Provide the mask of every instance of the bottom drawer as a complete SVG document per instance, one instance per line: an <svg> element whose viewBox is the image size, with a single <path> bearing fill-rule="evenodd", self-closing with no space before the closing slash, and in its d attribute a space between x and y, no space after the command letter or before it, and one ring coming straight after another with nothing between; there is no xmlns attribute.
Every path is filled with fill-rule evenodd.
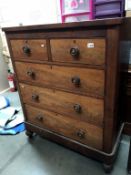
<svg viewBox="0 0 131 175"><path fill-rule="evenodd" d="M87 145L98 149L101 150L102 150L103 140L103 129L99 127L89 124L88 123L79 121L74 119L68 118L56 113L43 110L27 105L25 105L26 113L27 117L27 121L31 123L44 128L65 136L72 139Z"/></svg>

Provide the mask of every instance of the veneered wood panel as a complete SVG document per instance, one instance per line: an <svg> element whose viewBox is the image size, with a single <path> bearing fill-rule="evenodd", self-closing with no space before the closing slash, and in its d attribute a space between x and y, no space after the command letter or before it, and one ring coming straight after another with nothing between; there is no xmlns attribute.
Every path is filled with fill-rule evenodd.
<svg viewBox="0 0 131 175"><path fill-rule="evenodd" d="M63 89L68 91L72 91L72 92L85 94L93 96L104 97L104 83L105 75L104 70L91 69L83 68L70 67L58 66L52 66L43 64L37 64L16 62L16 64L15 62L18 78L19 80L29 82L35 85L46 86L54 87ZM34 74L34 76L30 76L26 73L31 70ZM73 81L80 81L78 86L77 84L78 83Z"/></svg>
<svg viewBox="0 0 131 175"><path fill-rule="evenodd" d="M14 39L10 40L11 46L13 57L16 60L22 59L25 60L23 59L30 60L48 60L47 49L47 47L46 40L38 39L30 39L22 40L24 39L12 40ZM30 49L30 53L24 53L23 48L24 47L28 47Z"/></svg>
<svg viewBox="0 0 131 175"><path fill-rule="evenodd" d="M105 100L105 106L104 127L104 131L103 148L105 152L110 153L111 153L119 130L120 124L119 125L120 119L118 114L119 90L119 70L120 72L119 55L119 28L114 28L116 29L108 29L107 32L107 58L106 56L107 62L106 76L105 89L106 89L105 92L106 93Z"/></svg>
<svg viewBox="0 0 131 175"><path fill-rule="evenodd" d="M127 19L125 18L120 17L118 18L102 19L96 20L98 19L95 19L91 21L83 21L79 22L65 23L61 24L61 23L41 25L36 25L24 26L10 27L6 27L2 29L2 30L6 32L6 34L15 32L13 33L19 32L19 33L23 32L28 32L41 31L48 32L52 30L58 30L58 32L63 31L69 29L74 31L78 29L88 30L89 29L93 30L94 29L98 29L97 33L103 26L106 30L106 28L119 25L124 23L123 22ZM79 36L79 33L78 34Z"/></svg>
<svg viewBox="0 0 131 175"><path fill-rule="evenodd" d="M70 118L75 118L79 122L80 120L98 125L102 127L103 125L103 118L104 104L103 100L99 99L92 98L74 94L69 93L51 89L37 87L24 84L20 84L20 87L22 96L24 103L25 103L36 106L37 107L48 109L59 113L64 114L68 116L67 120ZM31 98L35 96L36 98L35 100Z"/></svg>
<svg viewBox="0 0 131 175"><path fill-rule="evenodd" d="M68 121L66 117L56 113L47 111L48 110L42 110L34 107L28 106L30 105L25 105L27 117L27 121L34 124L45 128L55 132L59 134L73 139L80 142L81 143L87 144L88 146L92 146L97 149L102 150L103 134L103 129L99 127L93 125L80 121L78 123L78 121L71 118L68 118ZM81 133L81 135L78 134Z"/></svg>
<svg viewBox="0 0 131 175"><path fill-rule="evenodd" d="M53 39L55 40L50 40L50 42L52 57L53 61L66 62L76 63L79 64L79 63L95 65L104 65L105 63L105 39ZM77 48L79 51L79 56L75 57L72 56L70 52L71 48Z"/></svg>

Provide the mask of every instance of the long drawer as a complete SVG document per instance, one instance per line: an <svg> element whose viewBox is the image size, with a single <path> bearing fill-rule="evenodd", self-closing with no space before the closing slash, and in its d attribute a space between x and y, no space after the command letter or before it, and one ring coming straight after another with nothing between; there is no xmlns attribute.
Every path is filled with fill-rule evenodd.
<svg viewBox="0 0 131 175"><path fill-rule="evenodd" d="M14 59L17 60L37 60L35 61L40 60L48 60L47 49L47 47L46 40L38 39L31 39L23 40L17 39L19 40L10 40L13 56Z"/></svg>
<svg viewBox="0 0 131 175"><path fill-rule="evenodd" d="M52 112L46 111L48 110L42 110L34 107L28 106L30 105L25 105L26 112L27 116L27 121L41 127L48 129L61 135L63 135L70 138L80 142L89 146L91 146L100 150L102 150L103 138L103 129L99 127L83 122L78 121L70 118L67 120L67 118L59 114Z"/></svg>
<svg viewBox="0 0 131 175"><path fill-rule="evenodd" d="M24 63L20 62L16 62L15 65L16 65L16 69L19 81L24 81L32 83L35 85L46 86L54 87L65 90L78 93L102 97L104 96L104 80L105 75L104 70L100 70L83 68L70 67L58 66L53 66L41 64Z"/></svg>
<svg viewBox="0 0 131 175"><path fill-rule="evenodd" d="M53 61L66 62L76 63L80 64L80 63L84 64L97 65L104 65L105 63L105 39L99 38L101 39L54 39L50 41L51 50L52 56Z"/></svg>
<svg viewBox="0 0 131 175"><path fill-rule="evenodd" d="M21 93L23 98L24 103L36 106L42 108L48 109L59 113L67 115L70 118L75 118L79 122L80 120L88 122L102 127L103 126L104 104L103 100L99 99L92 98L74 94L69 93L51 89L37 87L24 84L20 84Z"/></svg>

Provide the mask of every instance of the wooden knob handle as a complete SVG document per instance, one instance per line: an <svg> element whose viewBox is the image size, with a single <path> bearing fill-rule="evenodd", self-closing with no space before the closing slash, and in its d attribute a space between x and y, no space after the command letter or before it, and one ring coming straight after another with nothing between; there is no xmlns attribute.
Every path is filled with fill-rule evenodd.
<svg viewBox="0 0 131 175"><path fill-rule="evenodd" d="M80 53L78 48L73 47L73 48L70 49L70 52L71 56L76 57L78 57Z"/></svg>
<svg viewBox="0 0 131 175"><path fill-rule="evenodd" d="M44 118L43 115L39 114L39 115L35 117L36 119L37 120L42 122Z"/></svg>
<svg viewBox="0 0 131 175"><path fill-rule="evenodd" d="M38 101L39 99L39 95L35 94L32 95L32 100L34 101Z"/></svg>
<svg viewBox="0 0 131 175"><path fill-rule="evenodd" d="M71 80L72 82L75 86L79 86L80 84L80 78L76 76L74 78L73 76Z"/></svg>
<svg viewBox="0 0 131 175"><path fill-rule="evenodd" d="M24 54L29 55L31 52L31 50L29 46L23 46L22 51L23 49Z"/></svg>
<svg viewBox="0 0 131 175"><path fill-rule="evenodd" d="M28 69L27 74L29 77L34 77L35 76L35 72L31 71L33 70L29 70Z"/></svg>
<svg viewBox="0 0 131 175"><path fill-rule="evenodd" d="M80 138L84 138L85 136L85 132L83 130L79 130L78 132L77 130L77 136Z"/></svg>
<svg viewBox="0 0 131 175"><path fill-rule="evenodd" d="M81 113L82 108L81 107L79 104L75 104L74 106L74 110L78 113Z"/></svg>

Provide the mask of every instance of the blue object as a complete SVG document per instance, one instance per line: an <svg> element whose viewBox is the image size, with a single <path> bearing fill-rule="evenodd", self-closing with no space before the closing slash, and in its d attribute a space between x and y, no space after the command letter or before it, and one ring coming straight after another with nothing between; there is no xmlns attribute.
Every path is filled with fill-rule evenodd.
<svg viewBox="0 0 131 175"><path fill-rule="evenodd" d="M6 108L6 107L10 106L10 103L9 99L3 96L0 96L0 109Z"/></svg>
<svg viewBox="0 0 131 175"><path fill-rule="evenodd" d="M0 128L0 135L15 135L19 133L24 131L25 129L25 125L26 124L22 123L18 125L13 128L9 129L6 129Z"/></svg>
<svg viewBox="0 0 131 175"><path fill-rule="evenodd" d="M8 98L5 97L6 103L6 107L10 106L10 102Z"/></svg>

